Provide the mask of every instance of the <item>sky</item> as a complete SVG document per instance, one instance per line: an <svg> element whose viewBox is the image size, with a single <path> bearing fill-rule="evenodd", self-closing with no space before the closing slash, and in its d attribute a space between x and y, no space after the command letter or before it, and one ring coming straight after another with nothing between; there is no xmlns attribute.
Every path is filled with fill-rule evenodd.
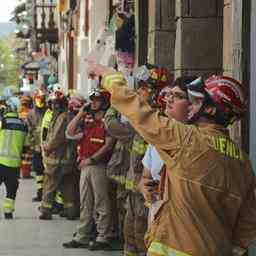
<svg viewBox="0 0 256 256"><path fill-rule="evenodd" d="M9 21L11 17L11 13L14 9L19 3L19 1L17 0L0 0L1 5L0 6L0 22L7 22Z"/></svg>

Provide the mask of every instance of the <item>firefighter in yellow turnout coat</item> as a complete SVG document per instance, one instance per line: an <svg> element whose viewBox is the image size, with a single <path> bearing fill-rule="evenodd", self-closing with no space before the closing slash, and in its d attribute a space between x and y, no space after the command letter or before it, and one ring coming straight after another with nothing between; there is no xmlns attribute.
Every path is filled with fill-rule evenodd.
<svg viewBox="0 0 256 256"><path fill-rule="evenodd" d="M104 123L107 131L110 136L117 139L111 158L107 166L107 174L109 178L113 181L113 186L112 190L113 194L112 198L113 212L116 212L117 216L114 220L114 230L117 234L119 239L122 244L123 238L123 231L124 219L126 212L125 206L126 202L127 195L127 191L125 188L126 178L130 165L130 155L133 138L135 131L127 121L121 117L120 113L110 107L104 117Z"/></svg>
<svg viewBox="0 0 256 256"><path fill-rule="evenodd" d="M153 144L156 148L166 165L166 174L165 186L162 196L163 204L156 215L148 234L147 239L148 255L182 255L217 256L232 255L232 247L236 246L246 250L250 244L256 240L256 215L255 178L248 158L230 138L225 127L230 123L241 116L244 101L241 86L236 80L228 77L213 77L204 82L196 81L190 85L189 94L192 102L189 117L193 125L185 125L161 116L153 110L133 92L126 88L126 82L120 73L107 74L110 70L98 65L91 65L92 72L97 75L104 75L103 86L112 93L111 103L114 107L128 118L131 123L147 142Z"/></svg>
<svg viewBox="0 0 256 256"><path fill-rule="evenodd" d="M43 196L41 206L41 212L40 219L48 220L52 218L52 209L55 197L55 192L59 189L62 193L64 198L64 206L66 215L71 219L75 218L76 214L76 208L74 204L76 191L74 184L76 184L75 177L72 172L76 170L74 167L76 159L76 156L72 155L74 151L70 151L68 145L68 141L65 136L65 132L68 122L67 101L62 91L55 91L49 96L52 103L53 115L50 124L46 139L42 146L44 154L45 178L43 189Z"/></svg>
<svg viewBox="0 0 256 256"><path fill-rule="evenodd" d="M45 93L42 89L38 89L34 94L33 99L34 97L34 106L32 110L31 109L28 115L27 120L27 121L29 129L29 133L31 138L31 142L33 150L32 168L33 170L36 174L36 178L37 194L32 200L35 202L40 202L42 198L43 183L44 175L44 170L42 158L41 145L41 138L40 140L41 132L42 121L46 110Z"/></svg>

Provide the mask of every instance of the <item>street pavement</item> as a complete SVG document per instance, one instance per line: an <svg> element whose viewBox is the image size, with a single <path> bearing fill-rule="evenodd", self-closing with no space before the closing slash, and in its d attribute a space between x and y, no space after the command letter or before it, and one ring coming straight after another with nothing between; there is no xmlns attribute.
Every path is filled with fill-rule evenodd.
<svg viewBox="0 0 256 256"><path fill-rule="evenodd" d="M78 256L121 256L122 252L118 251L112 252L104 252L102 251L92 252L85 249L64 249L61 243L71 240L78 221L71 221L55 216L52 221L47 221L39 220L38 203L32 203L31 199L35 192L35 184L33 180L21 179L16 201L15 219L11 220L5 220L1 211L0 224L0 256ZM0 201L2 204L2 200L4 197L4 186L0 186Z"/></svg>
<svg viewBox="0 0 256 256"><path fill-rule="evenodd" d="M78 221L68 221L55 215L53 221L43 221L38 219L39 214L38 209L39 203L32 203L31 199L35 192L35 184L33 180L27 180L21 179L16 201L15 219L11 220L5 220L0 211L0 256L121 256L122 252L104 252L102 251L92 252L85 249L64 249L61 243L71 240ZM4 196L4 186L0 186L0 204ZM256 256L256 248L251 250L250 256Z"/></svg>

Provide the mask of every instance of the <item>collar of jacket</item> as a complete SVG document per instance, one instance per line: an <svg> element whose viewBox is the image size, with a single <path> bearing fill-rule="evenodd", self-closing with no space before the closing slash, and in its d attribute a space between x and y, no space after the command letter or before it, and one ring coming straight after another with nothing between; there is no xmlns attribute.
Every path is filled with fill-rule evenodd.
<svg viewBox="0 0 256 256"><path fill-rule="evenodd" d="M229 133L228 129L223 126L218 124L208 123L198 123L197 126L198 126L200 130L206 130L210 132L219 134L223 134L227 136L229 135Z"/></svg>

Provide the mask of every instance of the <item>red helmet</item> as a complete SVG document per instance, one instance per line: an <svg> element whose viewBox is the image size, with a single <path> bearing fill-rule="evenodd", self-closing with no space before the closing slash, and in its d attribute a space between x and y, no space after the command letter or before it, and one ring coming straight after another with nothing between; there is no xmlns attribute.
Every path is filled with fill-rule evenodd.
<svg viewBox="0 0 256 256"><path fill-rule="evenodd" d="M211 76L211 77L204 81L205 87L205 89L209 95L211 99L224 113L228 113L232 112L238 117L242 116L241 115L245 110L246 109L242 86L240 82L230 77L224 76Z"/></svg>
<svg viewBox="0 0 256 256"><path fill-rule="evenodd" d="M146 64L135 69L134 73L134 77L139 81L142 86L146 86L155 89L163 88L164 87L172 84L173 82L173 76L168 70L168 69L149 64Z"/></svg>
<svg viewBox="0 0 256 256"><path fill-rule="evenodd" d="M149 82L152 81L152 83L156 85L158 87L163 87L172 84L173 77L169 71L165 68L157 67L155 67L149 70L150 74Z"/></svg>
<svg viewBox="0 0 256 256"><path fill-rule="evenodd" d="M41 97L39 98L44 97L46 96L46 91L42 89L36 89L33 95L34 99L38 97Z"/></svg>
<svg viewBox="0 0 256 256"><path fill-rule="evenodd" d="M45 90L41 89L37 89L34 93L33 98L35 102L36 107L41 108L43 108L45 106L46 94Z"/></svg>
<svg viewBox="0 0 256 256"><path fill-rule="evenodd" d="M170 92L171 89L173 89L169 86L167 86L163 88L159 93L156 100L157 100L157 106L160 108L161 112L164 112L166 107L167 97L167 96Z"/></svg>
<svg viewBox="0 0 256 256"><path fill-rule="evenodd" d="M54 92L50 93L49 98L49 100L54 101L60 100L64 100L65 98L64 92L60 90L55 90L57 91L52 91Z"/></svg>
<svg viewBox="0 0 256 256"><path fill-rule="evenodd" d="M29 96L24 96L26 95L22 96L20 99L21 103L21 105L25 106L29 106L27 107L31 106L32 102L32 98Z"/></svg>

